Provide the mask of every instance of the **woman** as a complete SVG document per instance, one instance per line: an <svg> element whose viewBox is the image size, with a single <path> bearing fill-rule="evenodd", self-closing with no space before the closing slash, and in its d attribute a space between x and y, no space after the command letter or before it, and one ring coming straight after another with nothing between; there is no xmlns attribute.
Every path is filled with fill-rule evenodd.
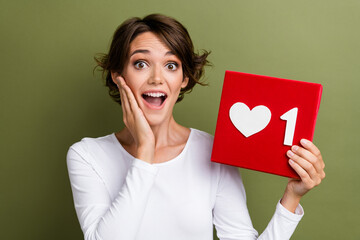
<svg viewBox="0 0 360 240"><path fill-rule="evenodd" d="M179 125L173 118L173 106L198 83L202 75L208 53L200 55L194 53L193 45L186 29L174 19L161 15L149 15L143 19L133 18L126 21L115 32L109 53L97 59L98 64L106 74L106 84L113 99L121 104L125 126L120 132L99 138L84 138L69 149L67 161L76 211L85 239L180 239L209 240L213 238L213 223L220 239L257 239L258 234L252 225L247 209L245 192L241 178L236 168L211 162L210 160L213 138L206 133ZM290 166L300 175L301 181L290 179L283 196L277 205L275 213L264 232L260 235L259 239L289 239L304 213L298 202L304 194L319 183L325 176L323 169L324 165L320 152L310 141L302 140L302 147L294 145L288 153Z"/></svg>

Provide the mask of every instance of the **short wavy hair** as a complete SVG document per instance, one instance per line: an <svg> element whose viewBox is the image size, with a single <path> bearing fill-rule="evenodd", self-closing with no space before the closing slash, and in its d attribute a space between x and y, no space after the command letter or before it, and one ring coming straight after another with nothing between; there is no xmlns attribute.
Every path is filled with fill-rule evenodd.
<svg viewBox="0 0 360 240"><path fill-rule="evenodd" d="M113 100L121 104L120 95L118 88L112 80L111 72L117 72L121 74L129 59L130 43L140 34L146 32L151 32L157 35L166 45L182 62L183 78L188 77L189 79L187 86L181 89L177 102L181 101L184 97L184 94L192 91L193 87L197 84L202 85L208 85L200 80L204 73L204 66L211 65L207 58L210 53L204 49L202 54L195 53L193 44L187 29L179 22L173 18L159 14L151 14L142 19L137 17L131 18L122 23L115 31L108 54L97 54L94 58L97 64L95 68L100 67L105 81L105 85L109 88L109 94Z"/></svg>

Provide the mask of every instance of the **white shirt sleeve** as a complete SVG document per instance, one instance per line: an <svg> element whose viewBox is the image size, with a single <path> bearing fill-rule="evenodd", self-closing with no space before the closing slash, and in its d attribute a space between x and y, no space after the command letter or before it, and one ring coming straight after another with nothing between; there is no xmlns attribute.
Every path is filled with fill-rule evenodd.
<svg viewBox="0 0 360 240"><path fill-rule="evenodd" d="M303 211L300 205L298 207L295 214L290 212L279 203L277 205L275 213L264 232L259 237L257 232L253 227L246 204L246 195L242 180L240 176L237 168L225 165L221 165L220 170L220 177L217 195L213 212L214 216L214 224L216 228L218 237L222 240L246 239L281 240L289 239L293 233L298 223L301 219L303 215Z"/></svg>
<svg viewBox="0 0 360 240"><path fill-rule="evenodd" d="M84 153L71 147L68 152L67 157L67 164L73 195L75 208L84 236L85 240L130 239L135 239L146 206L147 200L157 174L157 168L154 166L138 159L135 159L129 169L123 186L114 201L111 201L110 196L103 181L92 164L82 156Z"/></svg>

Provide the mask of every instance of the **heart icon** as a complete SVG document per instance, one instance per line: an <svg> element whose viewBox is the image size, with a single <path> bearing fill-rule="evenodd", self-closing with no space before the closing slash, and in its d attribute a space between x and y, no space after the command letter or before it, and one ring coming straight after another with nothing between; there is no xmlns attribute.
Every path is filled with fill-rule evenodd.
<svg viewBox="0 0 360 240"><path fill-rule="evenodd" d="M261 105L254 107L251 111L245 103L237 102L231 106L229 113L231 121L236 128L246 137L248 137L263 130L268 124L271 118L271 111L265 106Z"/></svg>

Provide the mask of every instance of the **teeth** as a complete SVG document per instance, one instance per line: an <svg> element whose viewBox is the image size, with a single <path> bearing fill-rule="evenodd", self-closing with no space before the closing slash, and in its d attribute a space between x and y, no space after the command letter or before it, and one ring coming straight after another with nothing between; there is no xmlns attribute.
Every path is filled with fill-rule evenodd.
<svg viewBox="0 0 360 240"><path fill-rule="evenodd" d="M166 95L163 93L145 93L143 94L151 97L162 97Z"/></svg>

